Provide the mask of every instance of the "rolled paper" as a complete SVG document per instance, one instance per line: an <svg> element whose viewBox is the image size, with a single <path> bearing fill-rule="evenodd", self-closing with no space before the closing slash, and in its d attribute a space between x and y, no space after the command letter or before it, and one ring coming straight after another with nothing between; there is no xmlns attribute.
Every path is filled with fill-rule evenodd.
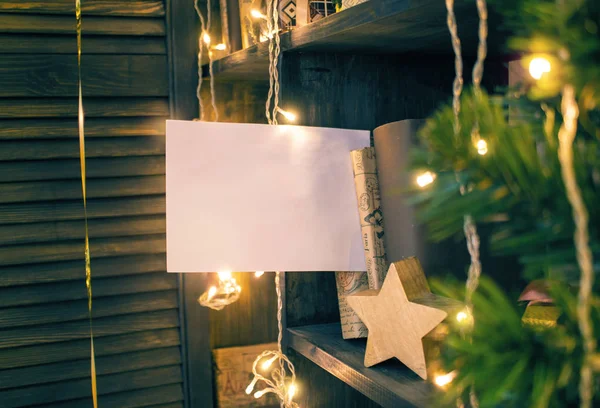
<svg viewBox="0 0 600 408"><path fill-rule="evenodd" d="M341 321L342 331L342 337L346 339L365 338L369 335L366 327L362 322L354 310L347 304L346 297L357 292L365 290L369 288L366 272L336 272L336 283Z"/></svg>

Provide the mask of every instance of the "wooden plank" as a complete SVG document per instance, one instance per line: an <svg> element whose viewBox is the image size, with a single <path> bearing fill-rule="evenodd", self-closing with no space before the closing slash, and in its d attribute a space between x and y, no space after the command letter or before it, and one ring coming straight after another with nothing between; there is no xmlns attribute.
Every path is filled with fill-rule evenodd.
<svg viewBox="0 0 600 408"><path fill-rule="evenodd" d="M0 183L0 203L12 203L41 201L81 199L81 185L79 181L61 181L32 182L22 183ZM92 179L88 181L88 198L102 198L139 196L161 194L165 194L165 176L145 176L143 177L130 177L99 179Z"/></svg>
<svg viewBox="0 0 600 408"><path fill-rule="evenodd" d="M289 346L308 359L384 407L429 407L433 406L435 396L432 384L421 380L418 376L397 361L389 361L371 368L366 368L363 363L366 340L362 339L351 341L342 340L340 323L310 326L293 329L288 329L289 339Z"/></svg>
<svg viewBox="0 0 600 408"><path fill-rule="evenodd" d="M0 370L6 370L16 368L78 360L88 360L90 355L90 343L88 338L85 339L10 349L0 349ZM121 359L124 354L144 350L156 350L160 352L163 348L179 346L180 342L179 331L176 327L166 329L144 331L114 336L100 337L94 340L96 357L115 355Z"/></svg>
<svg viewBox="0 0 600 408"><path fill-rule="evenodd" d="M39 325L61 324L88 319L87 299L56 303L6 308L0 313L0 329L14 330L19 327ZM96 298L93 303L93 317L94 321L105 317L116 316L131 313L139 313L177 308L177 299L176 292L172 290Z"/></svg>
<svg viewBox="0 0 600 408"><path fill-rule="evenodd" d="M99 396L98 405L104 407L135 408L151 406L155 404L163 404L182 401L183 397L182 388L180 384L171 385L149 388L125 393L104 395ZM67 402L48 404L44 404L44 408L78 408L91 406L92 402L91 398L85 399L74 400Z"/></svg>
<svg viewBox="0 0 600 408"><path fill-rule="evenodd" d="M0 349L44 344L89 338L89 320L84 320L55 324L40 325L32 327L22 327L3 330L0 339ZM132 314L95 319L93 323L94 337L96 338L156 329L174 328L179 326L178 313L176 309L149 312L141 314Z"/></svg>
<svg viewBox="0 0 600 408"><path fill-rule="evenodd" d="M3 141L0 153L0 161L45 160L75 158L79 158L79 141L74 138L70 140L23 141ZM86 157L118 157L164 155L165 151L165 137L116 137L114 138L91 138L86 141Z"/></svg>
<svg viewBox="0 0 600 408"><path fill-rule="evenodd" d="M160 404L148 406L145 408L184 408L184 402L177 402L175 403Z"/></svg>
<svg viewBox="0 0 600 408"><path fill-rule="evenodd" d="M88 359L63 362L0 371L0 389L22 387L31 385L69 380L80 378L90 378L90 363ZM97 375L104 375L122 372L173 365L181 363L181 355L178 347L167 347L169 348L147 350L118 355L101 357L96 358Z"/></svg>
<svg viewBox="0 0 600 408"><path fill-rule="evenodd" d="M12 307L87 299L87 294L83 285L84 275L82 274L79 280L59 283L0 288L0 307ZM93 289L93 295L94 299L110 296L124 295L177 289L177 280L175 275L164 272L127 276L119 276L108 279L104 278L98 279L94 272ZM121 273L128 273L124 269Z"/></svg>
<svg viewBox="0 0 600 408"><path fill-rule="evenodd" d="M84 17L82 28L83 32L87 35L114 35L137 36L165 36L165 26L164 19L160 18L111 17L95 17ZM74 35L76 21L73 14L68 16L52 15L0 14L0 33L31 33L54 34L69 34Z"/></svg>
<svg viewBox="0 0 600 408"><path fill-rule="evenodd" d="M166 45L163 37L129 36L87 36L83 36L82 49L82 54L112 54L117 55L124 54L133 55L137 54L152 55L161 55L166 54ZM2 55L11 53L16 54L77 54L76 36L37 34L0 34L0 51Z"/></svg>
<svg viewBox="0 0 600 408"><path fill-rule="evenodd" d="M34 243L55 242L80 239L84 239L84 223L82 219L75 221L69 221L27 224L17 224L0 226L0 246L4 245L29 244ZM153 215L150 216L91 219L89 223L89 234L92 239L126 236L134 236L154 234L164 234L166 230L165 215Z"/></svg>
<svg viewBox="0 0 600 408"><path fill-rule="evenodd" d="M48 161L0 162L0 183L6 182L80 179L80 159L55 159ZM163 154L159 156L143 156L98 158L88 158L86 164L86 175L88 179L98 178L165 175L165 159Z"/></svg>
<svg viewBox="0 0 600 408"><path fill-rule="evenodd" d="M125 96L164 96L168 95L167 70L167 60L165 56L155 55L151 56L89 55L82 58L83 97L104 96L116 97ZM25 55L9 54L0 59L0 97L60 97L77 95L77 60L74 56L46 54L40 55ZM0 14L0 27L2 18Z"/></svg>
<svg viewBox="0 0 600 408"><path fill-rule="evenodd" d="M84 279L85 273L81 258L76 260L37 264L29 264L6 267L2 267L2 279L0 279L0 287L5 287L69 281L80 281ZM133 275L166 271L165 247L162 247L162 251L140 255L98 258L92 252L92 274L94 279L126 275Z"/></svg>
<svg viewBox="0 0 600 408"><path fill-rule="evenodd" d="M33 119L25 120L21 118L14 120L0 120L0 140L51 139L78 138L78 126L77 119ZM125 118L88 118L85 122L85 138L121 136L164 136L166 131L166 118L127 117Z"/></svg>
<svg viewBox="0 0 600 408"><path fill-rule="evenodd" d="M90 380L87 378L78 380L65 381L53 384L33 386L3 391L0 395L0 404L6 408L14 408L41 404L45 404L50 401L66 401L91 396ZM97 376L98 395L103 395L141 389L163 385L182 383L180 364L166 367L146 369L109 375Z"/></svg>
<svg viewBox="0 0 600 408"><path fill-rule="evenodd" d="M84 244L82 239L75 242L70 241L55 243L30 245L15 247L0 247L0 265L4 266L13 265L83 259ZM122 237L114 238L92 239L90 244L92 259L106 257L112 257L122 255L132 255L158 253L164 253L166 244L165 236L163 234L138 237Z"/></svg>
<svg viewBox="0 0 600 408"><path fill-rule="evenodd" d="M105 117L158 116L165 117L169 116L168 98L96 98L86 95L83 102L87 121L95 117ZM5 98L0 99L0 118L43 118L47 117L76 118L78 105L76 97L70 98L38 98L34 99L26 98L17 99Z"/></svg>
<svg viewBox="0 0 600 408"><path fill-rule="evenodd" d="M120 16L153 16L157 17L165 15L165 8L162 0L130 0L126 1L116 0L95 0L91 2L82 2L82 14L85 16L89 15ZM74 15L75 11L75 3L70 0L53 0L51 3L46 0L0 0L0 12L7 13L25 13L48 14L61 14Z"/></svg>
<svg viewBox="0 0 600 408"><path fill-rule="evenodd" d="M0 205L0 224L11 224L32 223L53 221L78 220L83 218L83 208L80 200L72 201L56 201L26 204L12 204ZM114 217L161 214L165 214L165 198L163 194L158 196L103 199L96 199L88 201L88 215L90 219L103 217L105 218Z"/></svg>

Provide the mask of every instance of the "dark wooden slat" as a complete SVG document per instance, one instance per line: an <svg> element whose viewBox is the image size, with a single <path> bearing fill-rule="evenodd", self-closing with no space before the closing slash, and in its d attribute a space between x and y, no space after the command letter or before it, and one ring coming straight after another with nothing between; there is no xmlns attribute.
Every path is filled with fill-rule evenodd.
<svg viewBox="0 0 600 408"><path fill-rule="evenodd" d="M110 54L119 55L124 54L133 55L137 54L150 55L161 55L166 54L166 45L163 37L105 36L83 36L82 54ZM76 38L71 35L11 34L2 34L0 38L0 53L5 54L77 54Z"/></svg>
<svg viewBox="0 0 600 408"><path fill-rule="evenodd" d="M365 340L346 341L342 339L340 323L310 326L288 329L290 347L319 366L381 405L385 407L429 407L434 406L434 394L433 385L422 380L407 368L397 361L389 361L372 368L365 368L364 361Z"/></svg>
<svg viewBox="0 0 600 408"><path fill-rule="evenodd" d="M9 349L0 349L0 370L78 360L87 360L90 355L90 344L89 339L85 339ZM98 357L128 353L144 350L158 349L159 353L162 348L180 345L179 328L168 328L168 329L144 331L114 336L100 337L94 340L96 356Z"/></svg>
<svg viewBox="0 0 600 408"><path fill-rule="evenodd" d="M163 404L151 405L145 407L147 408L183 408L184 406L183 402L178 402L174 403Z"/></svg>
<svg viewBox="0 0 600 408"><path fill-rule="evenodd" d="M47 202L27 204L12 204L0 205L0 224L15 224L52 221L78 220L83 218L83 210L81 200ZM104 217L115 217L160 214L165 214L165 199L164 195L157 196L126 198L105 199L89 200L88 205L88 215L89 219Z"/></svg>
<svg viewBox="0 0 600 408"><path fill-rule="evenodd" d="M77 119L68 119L0 120L0 139L14 139L18 140L25 139L47 139L78 138L78 126ZM164 136L166 129L166 118L152 118L136 117L134 118L93 118L85 120L85 136L90 138L99 137L122 136Z"/></svg>
<svg viewBox="0 0 600 408"><path fill-rule="evenodd" d="M0 266L10 265L83 259L84 244L82 239L75 242L66 242L46 244L27 245L10 247L0 247ZM90 241L90 247L92 258L111 257L122 255L150 254L155 253L164 252L166 243L164 234L159 235L136 237L126 237L95 239Z"/></svg>
<svg viewBox="0 0 600 408"><path fill-rule="evenodd" d="M0 246L9 245L54 242L84 238L84 223L82 219L77 221L71 221L25 224L20 224L0 226ZM89 233L92 238L104 238L126 236L135 236L153 234L164 234L166 230L165 219L164 215L154 215L149 216L118 218L104 218L89 220Z"/></svg>
<svg viewBox="0 0 600 408"><path fill-rule="evenodd" d="M84 17L82 29L84 33L98 35L157 36L165 36L165 27L164 20L160 18L109 17ZM75 34L75 27L76 21L73 15L66 16L52 15L39 16L35 15L9 14L0 14L0 33L32 33L55 34Z"/></svg>
<svg viewBox="0 0 600 408"><path fill-rule="evenodd" d="M163 386L151 388L135 391L123 393L104 395L99 396L98 405L104 407L135 408L144 407L154 404L168 403L182 401L183 397L182 388L180 384ZM92 402L91 398L87 399L75 400L69 402L49 404L44 404L44 408L78 408L91 406Z"/></svg>
<svg viewBox="0 0 600 408"><path fill-rule="evenodd" d="M40 325L32 327L21 327L13 329L3 330L0 337L0 349L59 342L89 338L89 320L84 320L56 324ZM174 328L179 326L179 319L177 309L148 312L141 314L132 314L95 319L93 323L94 337L109 336L156 329Z"/></svg>
<svg viewBox="0 0 600 408"><path fill-rule="evenodd" d="M48 161L0 162L0 183L5 182L80 179L80 159L57 159ZM86 165L86 175L88 179L96 178L165 175L165 160L164 155L158 156L144 156L97 158L88 158Z"/></svg>
<svg viewBox="0 0 600 408"><path fill-rule="evenodd" d="M68 362L64 362L21 368L0 371L0 389L12 388L82 378L90 378L90 363L88 359ZM97 375L103 375L135 370L173 365L181 363L181 358L179 347L167 347L169 348L147 350L117 355L96 358Z"/></svg>
<svg viewBox="0 0 600 408"><path fill-rule="evenodd" d="M168 98L94 98L86 95L83 102L87 121L94 117L112 117L149 116L158 116L165 117L169 115ZM0 118L37 118L56 117L65 118L69 117L76 118L78 104L76 98L22 98L18 99L2 98L0 102Z"/></svg>
<svg viewBox="0 0 600 408"><path fill-rule="evenodd" d="M31 264L3 267L1 272L0 287L5 287L67 281L81 281L85 275L82 258L77 260L37 264ZM123 275L133 275L166 271L165 249L162 245L162 251L140 255L98 258L92 252L92 272L93 278L113 277Z"/></svg>
<svg viewBox="0 0 600 408"><path fill-rule="evenodd" d="M77 199L81 199L81 184L74 180L72 181L34 182L20 183L0 183L0 203L9 203ZM100 198L138 196L161 194L165 194L165 176L146 176L144 177L131 177L100 179L92 179L88 181L88 195L89 199Z"/></svg>
<svg viewBox="0 0 600 408"><path fill-rule="evenodd" d="M74 138L70 140L26 141L3 141L0 151L0 161L45 160L71 158L79 158L79 141ZM165 137L149 136L151 137L127 137L105 138L92 138L86 141L86 157L117 157L162 155L165 151Z"/></svg>
<svg viewBox="0 0 600 408"><path fill-rule="evenodd" d="M64 401L91 396L90 379L80 379L52 384L35 386L3 391L0 395L0 402L4 408L13 408L43 404L49 401ZM97 376L98 394L103 395L164 385L181 383L182 379L180 365L148 369L109 375Z"/></svg>
<svg viewBox="0 0 600 408"><path fill-rule="evenodd" d="M102 96L164 96L168 95L167 72L167 61L165 56L141 56L89 55L82 58L83 97ZM57 55L20 55L10 54L3 56L0 62L0 97L57 97L77 95L77 60L75 56ZM0 14L0 28L2 25L2 18Z"/></svg>
<svg viewBox="0 0 600 408"><path fill-rule="evenodd" d="M0 314L0 329L11 331L18 327L39 325L62 324L73 321L84 320L88 317L87 299L52 304L47 304L6 308ZM94 320L106 317L115 316L132 313L140 313L152 311L173 309L177 308L177 296L174 290L97 298L93 303L93 316Z"/></svg>
<svg viewBox="0 0 600 408"><path fill-rule="evenodd" d="M125 1L117 0L96 0L89 2L82 2L82 15L145 16L163 16L165 13L164 2L160 0L129 0ZM0 0L0 12L9 13L62 14L74 15L75 11L74 1L68 0L54 0L50 2L46 0Z"/></svg>
<svg viewBox="0 0 600 408"><path fill-rule="evenodd" d="M80 280L61 283L0 288L0 307L9 307L69 301L83 299L87 299L87 294L84 287L82 275ZM93 298L97 299L108 296L124 295L177 289L176 275L163 272L133 276L119 276L108 279L95 277L93 281ZM124 269L121 273L127 273Z"/></svg>

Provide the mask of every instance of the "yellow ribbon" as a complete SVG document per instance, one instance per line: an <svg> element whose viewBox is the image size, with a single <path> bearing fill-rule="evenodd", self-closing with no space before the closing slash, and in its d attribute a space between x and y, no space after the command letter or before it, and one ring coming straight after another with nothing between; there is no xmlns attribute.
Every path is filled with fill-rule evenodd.
<svg viewBox="0 0 600 408"><path fill-rule="evenodd" d="M91 379L93 407L98 408L97 395L97 388L94 345L93 338L92 313L92 291L90 250L88 224L87 201L86 176L85 142L84 135L84 115L82 97L81 53L82 48L81 43L82 25L81 0L75 0L76 6L77 59L78 67L78 120L81 178L84 213L85 243L85 262L86 280L90 333L91 357Z"/></svg>

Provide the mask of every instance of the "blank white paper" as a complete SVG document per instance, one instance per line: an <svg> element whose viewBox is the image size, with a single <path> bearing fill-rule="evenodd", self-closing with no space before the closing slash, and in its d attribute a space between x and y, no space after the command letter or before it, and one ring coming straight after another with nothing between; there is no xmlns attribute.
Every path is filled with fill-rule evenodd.
<svg viewBox="0 0 600 408"><path fill-rule="evenodd" d="M166 153L167 271L173 272L256 271L366 271L352 169L350 151L369 146L369 131L293 126L180 121L169 120L167 124Z"/></svg>

